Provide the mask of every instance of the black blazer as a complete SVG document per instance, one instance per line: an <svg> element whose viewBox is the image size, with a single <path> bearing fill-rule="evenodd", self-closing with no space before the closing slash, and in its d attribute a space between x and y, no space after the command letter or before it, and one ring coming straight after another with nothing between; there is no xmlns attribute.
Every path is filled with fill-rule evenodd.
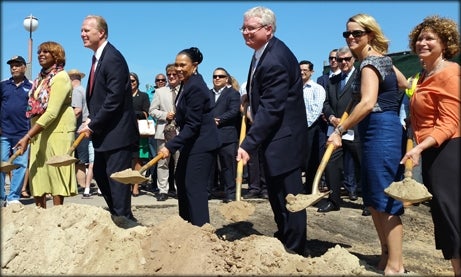
<svg viewBox="0 0 461 277"><path fill-rule="evenodd" d="M240 93L231 87L227 87L223 89L217 101L215 103L215 93L211 88L210 93L211 101L214 105L213 110L213 118L219 118L219 124L217 125L219 138L222 143L229 143L238 142L239 135L238 130L239 122L241 118L240 115Z"/></svg>
<svg viewBox="0 0 461 277"><path fill-rule="evenodd" d="M197 73L191 76L188 81L184 83L182 88L177 97L176 102L176 109L175 120L180 129L179 134L165 144L165 146L172 154L180 149L191 153L206 152L214 150L220 147L217 128L212 113L212 106L208 88L201 75Z"/></svg>
<svg viewBox="0 0 461 277"><path fill-rule="evenodd" d="M128 65L120 52L108 42L102 53L95 70L93 90L89 91L90 86L88 79L87 92L87 102L89 110L89 117L91 120L89 127L93 132L91 137L95 151L108 151L128 146L139 141L139 132L132 102L132 96Z"/></svg>
<svg viewBox="0 0 461 277"><path fill-rule="evenodd" d="M343 90L341 92L340 90L341 74L338 74L332 77L326 88L326 98L323 107L323 112L328 120L331 114L340 119L349 103L352 98L352 85L359 71L356 69L349 78ZM358 124L352 128L354 131L354 141L360 141L358 131Z"/></svg>
<svg viewBox="0 0 461 277"><path fill-rule="evenodd" d="M321 76L317 78L317 83L324 87L326 89L330 80L329 75L330 74L325 74L321 75Z"/></svg>
<svg viewBox="0 0 461 277"><path fill-rule="evenodd" d="M135 113L137 119L146 119L146 114L149 115L149 111L150 103L147 93L140 91L138 91L137 95L133 97L132 102L133 100L133 106Z"/></svg>
<svg viewBox="0 0 461 277"><path fill-rule="evenodd" d="M251 83L252 91L249 90L249 82L247 82L247 88L251 101L251 108L253 115L253 123L241 145L243 149L250 153L255 153L260 145L264 154L270 176L274 176L292 171L303 166L305 161L307 133L306 112L303 97L302 81L298 62L295 56L285 44L274 36L268 43L256 67ZM247 77L250 81L251 67Z"/></svg>

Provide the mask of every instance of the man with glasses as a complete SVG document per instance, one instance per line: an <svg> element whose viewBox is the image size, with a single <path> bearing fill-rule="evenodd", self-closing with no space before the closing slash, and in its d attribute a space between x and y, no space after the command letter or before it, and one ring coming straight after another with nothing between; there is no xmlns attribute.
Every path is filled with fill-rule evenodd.
<svg viewBox="0 0 461 277"><path fill-rule="evenodd" d="M217 163L213 163L218 169L212 168L208 186L209 190L211 196L212 188L215 187L216 173L219 177L219 181L225 192L225 197L223 201L225 203L235 200L236 184L236 162L235 157L237 153L238 141L238 132L237 127L239 123L240 113L240 94L233 87L228 85L230 76L224 68L218 67L213 71L213 87L210 91L210 97L214 107L212 112L218 131L219 138L221 142L221 146L217 151Z"/></svg>
<svg viewBox="0 0 461 277"><path fill-rule="evenodd" d="M167 79L165 75L161 73L160 73L156 75L155 80L155 84L154 88L156 89L158 88L165 87L167 84Z"/></svg>
<svg viewBox="0 0 461 277"><path fill-rule="evenodd" d="M338 62L337 63L337 58L336 56L338 49L334 49L330 51L328 61L329 59L329 72L326 74L324 74L317 79L317 83L324 87L326 89L327 86L329 82L330 78L341 73Z"/></svg>
<svg viewBox="0 0 461 277"><path fill-rule="evenodd" d="M360 169L361 155L361 150L357 127L352 128L343 138L342 143L343 147L335 149L326 167L325 172L326 179L332 191L328 199L322 199L318 206L319 206L318 212L327 212L340 209L341 197L340 188L342 183L348 192L348 196L351 201L357 200L358 174ZM353 90L352 85L357 74L354 65L355 59L347 46L339 49L336 54L341 74L332 77L328 86L326 98L323 109L325 116L328 120L329 124L329 130L328 135L339 125L340 119L345 110L352 98L352 94ZM344 178L341 177L344 173Z"/></svg>
<svg viewBox="0 0 461 277"><path fill-rule="evenodd" d="M160 149L164 147L165 143L164 129L167 124L174 124L175 110L174 102L180 87L180 81L175 69L174 64L168 64L165 69L168 80L168 86L163 86L155 90L155 94L149 109L149 114L157 121L156 128L156 132L154 137L156 141L156 149ZM174 177L174 173L179 156L179 151L176 151L173 155L161 160L157 163L157 179L156 181L159 192L157 196L157 201L166 201L169 197L168 192L171 190L170 196L174 196L173 192L174 188L174 178L171 178L173 183L173 188L169 188L169 181L170 177ZM158 74L156 78L156 84L160 76L165 76L162 74ZM162 83L166 83L164 80Z"/></svg>
<svg viewBox="0 0 461 277"><path fill-rule="evenodd" d="M278 230L274 235L288 250L301 255L305 254L307 223L306 209L292 213L286 209L286 196L291 193L295 195L303 192L302 175L306 154L307 124L299 124L306 121L306 113L303 98L301 75L297 59L289 48L280 40L274 36L276 29L276 21L274 13L270 9L258 6L245 12L243 25L241 30L246 45L255 50L249 70L247 84L248 99L253 120L252 125L238 150L237 161L242 160L246 164L250 158L250 154L260 150L263 156L267 187L269 199Z"/></svg>
<svg viewBox="0 0 461 277"><path fill-rule="evenodd" d="M23 57L19 56L15 56L6 62L10 67L12 77L1 82L0 97L0 123L1 161L6 162L16 149L12 149L12 146L16 145L19 140L26 134L30 127L29 119L25 116L28 104L28 94L33 84L25 77L26 68L26 63ZM6 197L5 184L5 172L0 172L0 190L2 206L16 203L18 205L28 164L29 148L14 160L14 164L20 166L11 172L10 187L8 195Z"/></svg>
<svg viewBox="0 0 461 277"><path fill-rule="evenodd" d="M320 85L313 81L311 77L314 72L314 65L309 61L304 60L299 63L303 85L303 92L305 108L306 108L308 132L307 143L307 154L305 166L306 177L305 188L307 193L311 193L312 189L312 186L316 172L325 151L326 135L326 124L323 118L322 113L323 106L325 99L325 89Z"/></svg>

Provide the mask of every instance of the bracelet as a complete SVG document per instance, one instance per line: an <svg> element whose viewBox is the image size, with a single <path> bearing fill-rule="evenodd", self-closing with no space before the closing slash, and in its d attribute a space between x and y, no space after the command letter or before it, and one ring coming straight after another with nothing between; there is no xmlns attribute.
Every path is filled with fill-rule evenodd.
<svg viewBox="0 0 461 277"><path fill-rule="evenodd" d="M24 135L30 140L32 140L32 137L27 133Z"/></svg>
<svg viewBox="0 0 461 277"><path fill-rule="evenodd" d="M341 136L347 131L340 125L338 125L335 129L334 131L340 136Z"/></svg>

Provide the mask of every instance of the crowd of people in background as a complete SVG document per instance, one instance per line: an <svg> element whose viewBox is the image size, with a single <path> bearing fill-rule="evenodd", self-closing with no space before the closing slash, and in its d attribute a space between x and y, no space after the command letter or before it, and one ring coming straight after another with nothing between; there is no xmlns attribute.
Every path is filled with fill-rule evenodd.
<svg viewBox="0 0 461 277"><path fill-rule="evenodd" d="M389 275L404 273L402 216L404 212L403 203L386 195L383 188L403 178L403 163L410 158L416 166L421 162L423 182L434 196L430 203L435 230L436 248L442 250L444 258L451 261L455 276L461 276L460 124L460 65L449 60L459 53L459 30L451 19L429 16L409 33L409 46L421 61L422 70L418 77L416 91L403 103L405 89L410 84L387 55L388 40L373 16L358 13L347 20L344 33L345 45L328 52L329 71L313 81L314 64L307 60L299 61L284 42L275 37L276 25L274 12L264 7L256 7L244 12L241 30L245 44L255 51L249 64L248 79L240 86L229 70L218 64L212 73L199 73L199 65L205 57L197 46L181 50L163 72L156 74L154 90L141 92L137 73L129 71L129 64L115 46L108 41L108 24L102 16L90 15L83 20L81 34L82 44L93 52L90 72L86 74L76 69L65 71L66 53L59 43L50 40L39 45L37 55L42 70L32 82L25 77L26 61L19 55L8 60L12 77L1 82L1 158L4 163L18 150L21 154L13 161L18 167L9 173L0 172L2 206L20 203L21 197L33 197L37 207L46 208L49 197L55 205L63 205L65 197L79 195L86 199L96 194L104 199L112 216L137 221L131 210L131 199L150 189L158 201L177 198L181 218L197 226L210 222L208 200L219 197L225 204L236 200L236 165L241 159L246 166L247 191L243 199L260 198L269 200L277 227L274 235L290 251L302 255L306 253L307 210L292 213L287 210L285 197L289 194L311 193L313 180L327 145L333 144L335 149L326 167L320 190L332 192L316 205L321 213L340 211L343 197L355 202L361 196L364 216L371 215L381 247L378 269ZM149 181L128 186L110 178L110 174L128 169L138 170L158 153L163 158L144 174ZM45 163L49 158L66 152L79 134L85 137L75 151L78 163L56 168ZM152 137L140 137L137 121L141 119L154 119L156 131ZM417 146L406 152L403 145L411 121ZM246 117L247 133L239 145L239 138L242 115ZM8 173L10 180L9 194L5 189L5 178ZM205 78L212 79L213 87L207 88ZM409 111L407 120L402 120L402 111ZM80 82L88 74L86 89ZM349 117L340 121L346 111Z"/></svg>

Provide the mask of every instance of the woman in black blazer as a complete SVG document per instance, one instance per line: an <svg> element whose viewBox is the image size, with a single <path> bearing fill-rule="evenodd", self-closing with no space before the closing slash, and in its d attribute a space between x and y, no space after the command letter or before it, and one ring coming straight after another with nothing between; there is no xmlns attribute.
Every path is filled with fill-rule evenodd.
<svg viewBox="0 0 461 277"><path fill-rule="evenodd" d="M210 169L214 162L216 149L220 146L217 129L212 114L212 107L211 100L208 94L209 89L202 77L198 72L198 65L203 61L203 56L198 48L193 47L181 51L176 55L175 68L181 82L181 88L175 102L176 108L175 120L180 129L179 134L165 144L165 147L159 150L165 158L178 150L182 153L179 158L175 175L179 208L179 215L185 220L199 227L210 222L208 204L207 182L211 173Z"/></svg>
<svg viewBox="0 0 461 277"><path fill-rule="evenodd" d="M133 72L130 72L130 79L132 94L133 106L135 114L137 119L147 119L150 104L148 95L146 93L139 90L139 79L137 74ZM145 159L149 158L149 146L148 137L141 137L139 143L139 151L133 153L133 162L134 170L139 170L142 166L142 160L140 159ZM132 189L132 195L136 198L139 194L139 184L133 184Z"/></svg>

